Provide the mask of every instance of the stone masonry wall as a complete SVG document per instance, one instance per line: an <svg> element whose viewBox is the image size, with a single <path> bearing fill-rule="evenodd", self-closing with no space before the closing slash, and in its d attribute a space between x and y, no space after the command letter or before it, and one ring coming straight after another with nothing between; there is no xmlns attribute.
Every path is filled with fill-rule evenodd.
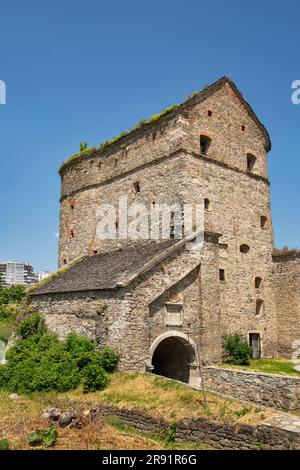
<svg viewBox="0 0 300 470"><path fill-rule="evenodd" d="M217 449L232 450L281 450L300 449L300 436L299 432L294 432L279 428L275 426L261 424L257 426L219 423L205 418L195 418L176 421L176 427L175 440L178 442L188 442L208 444ZM152 417L139 410L122 409L109 406L104 403L95 407L91 411L95 420L99 416L117 417L125 426L129 426L145 434L155 434L160 435L164 439L167 435L171 424L164 419Z"/></svg>
<svg viewBox="0 0 300 470"><path fill-rule="evenodd" d="M274 407L279 409L300 410L300 378L282 375L270 374L232 369L209 367L203 368L205 389L212 391L241 400L255 403L269 407Z"/></svg>
<svg viewBox="0 0 300 470"><path fill-rule="evenodd" d="M278 332L278 349L280 356L284 357L291 358L293 353L300 350L300 346L293 348L293 344L296 340L300 341L300 256L299 252L290 252L286 253L282 252L274 255L274 286L277 312Z"/></svg>

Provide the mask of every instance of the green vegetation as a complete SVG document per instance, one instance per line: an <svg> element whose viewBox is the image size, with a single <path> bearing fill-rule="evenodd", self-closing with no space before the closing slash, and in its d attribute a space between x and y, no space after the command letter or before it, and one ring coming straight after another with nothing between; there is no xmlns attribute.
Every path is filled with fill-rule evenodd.
<svg viewBox="0 0 300 470"><path fill-rule="evenodd" d="M82 386L84 392L101 390L107 386L108 382L107 373L114 371L117 366L118 358L115 352L108 348L97 350L91 340L79 336L74 333L70 333L65 341L60 341L54 333L48 332L43 318L36 314L23 320L17 328L19 338L7 354L7 364L0 367L0 388L18 393L29 394L34 392L49 391L55 391L64 392Z"/></svg>
<svg viewBox="0 0 300 470"><path fill-rule="evenodd" d="M80 142L80 152L82 152L86 150L87 150L88 146L87 142Z"/></svg>
<svg viewBox="0 0 300 470"><path fill-rule="evenodd" d="M244 370L257 371L267 373L280 374L291 375L300 377L300 372L294 370L294 364L291 360L281 359L258 359L254 360L252 358L249 362L249 365L244 366L240 365L238 366L231 365L227 363L222 365L222 367L232 368L236 368Z"/></svg>
<svg viewBox="0 0 300 470"><path fill-rule="evenodd" d="M148 119L143 119L140 121L128 131L123 132L117 136L110 140L107 140L101 143L98 148L101 151L105 149L111 145L118 143L122 138L128 135L132 132L138 129L151 125L156 122L165 115L169 114L180 106L177 104L167 108L160 113L153 115ZM62 163L61 168L80 157L87 157L94 153L97 149L96 147L92 147L88 148L86 142L80 142L80 152L78 152L68 158ZM120 147L122 149L126 148L126 144L121 144ZM193 96L198 93L194 92Z"/></svg>
<svg viewBox="0 0 300 470"><path fill-rule="evenodd" d="M0 278L0 339L6 343L11 335L13 330L14 325L17 317L18 305L25 296L25 290L24 286L18 285L7 288L2 287L1 282L1 276Z"/></svg>
<svg viewBox="0 0 300 470"><path fill-rule="evenodd" d="M11 449L10 448L10 445L8 439L0 439L0 451L7 450Z"/></svg>
<svg viewBox="0 0 300 470"><path fill-rule="evenodd" d="M58 437L58 433L56 428L54 427L50 427L52 428L46 429L36 430L32 433L27 436L27 440L28 440L30 446L38 446L43 445L47 448L54 446L56 442Z"/></svg>
<svg viewBox="0 0 300 470"><path fill-rule="evenodd" d="M225 359L225 363L240 365L247 365L250 363L250 359L252 354L252 349L247 342L247 341L242 338L237 334L232 335L228 335L223 338L223 347Z"/></svg>

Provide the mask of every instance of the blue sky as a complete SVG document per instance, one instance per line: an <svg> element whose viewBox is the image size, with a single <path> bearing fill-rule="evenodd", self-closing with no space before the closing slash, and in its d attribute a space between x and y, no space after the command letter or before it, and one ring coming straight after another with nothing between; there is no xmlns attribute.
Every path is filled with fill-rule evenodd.
<svg viewBox="0 0 300 470"><path fill-rule="evenodd" d="M96 145L130 127L138 121L184 99L188 95L226 74L235 82L270 132L273 146L269 158L273 220L277 246L300 246L300 224L298 217L300 163L299 156L300 105L296 106L291 103L291 83L300 78L299 59L300 27L300 3L296 0L281 2L266 0L243 2L233 0L208 2L200 0L152 0L148 2L140 0L84 0L44 0L2 0L0 6L0 78L7 84L7 105L0 105L0 169L1 173L0 196L1 208L0 259L26 260L37 269L57 269L57 240L60 182L57 170L62 160L79 149L79 141L86 140L91 145Z"/></svg>

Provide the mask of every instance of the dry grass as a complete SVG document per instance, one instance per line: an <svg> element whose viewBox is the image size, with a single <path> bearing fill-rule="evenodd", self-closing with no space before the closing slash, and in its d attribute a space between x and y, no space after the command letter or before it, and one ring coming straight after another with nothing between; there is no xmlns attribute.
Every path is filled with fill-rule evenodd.
<svg viewBox="0 0 300 470"><path fill-rule="evenodd" d="M171 422L182 418L203 417L225 423L233 423L256 424L273 416L276 412L263 410L259 407L246 405L230 399L223 398L211 393L207 393L208 406L204 407L203 394L199 391L193 390L182 384L160 377L149 374L135 373L119 373L112 374L109 386L102 392L84 394L79 390L62 394L53 393L35 395L29 398L24 397L20 400L11 400L7 392L0 392L0 439L8 439L13 449L30 449L26 437L37 429L44 429L49 426L45 419L41 416L43 410L47 407L57 407L61 409L73 408L82 412L86 411L95 404L105 403L119 408L138 409L153 416L162 416ZM58 428L59 437L54 449L150 449L160 449L169 448L163 440L154 437L150 438L140 434L130 428L126 428L117 425L107 419L94 423L87 417L83 429ZM195 445L187 444L176 445L172 448L183 449L206 449L210 447L200 444Z"/></svg>
<svg viewBox="0 0 300 470"><path fill-rule="evenodd" d="M162 440L155 436L151 437L144 436L129 428L123 428L107 419L94 422L87 419L85 425L82 429L70 428L58 428L58 438L54 448L56 450L152 450L164 449L169 448ZM48 399L45 397L39 398L23 398L17 401L9 399L7 393L0 392L0 439L8 439L10 444L10 448L14 450L28 450L33 448L29 446L27 439L28 435L38 429L44 429L49 426L47 422L42 416L42 411L48 406L55 404L61 404L65 405L70 404L67 400L60 401L52 397ZM209 446L198 444L197 445L180 443L172 446L175 449L209 449ZM43 449L43 446L38 446L37 449Z"/></svg>
<svg viewBox="0 0 300 470"><path fill-rule="evenodd" d="M108 388L101 392L90 393L85 395L80 390L57 396L59 400L75 401L85 406L104 402L113 406L130 409L134 408L143 410L154 416L162 416L169 420L196 417L210 417L210 419L226 423L233 423L256 424L274 415L273 411L263 410L257 406L246 405L234 400L224 398L212 393L206 393L208 406L204 407L203 392L191 389L184 385L167 379L149 374L135 373L119 373L112 374Z"/></svg>

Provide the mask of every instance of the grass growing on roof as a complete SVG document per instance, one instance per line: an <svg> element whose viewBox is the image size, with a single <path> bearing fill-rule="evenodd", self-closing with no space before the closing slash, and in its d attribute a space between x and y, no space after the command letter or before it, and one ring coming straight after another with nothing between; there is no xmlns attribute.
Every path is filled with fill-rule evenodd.
<svg viewBox="0 0 300 470"><path fill-rule="evenodd" d="M176 104L163 110L161 113L152 115L149 119L142 119L128 131L125 131L110 140L106 140L99 145L98 149L96 147L92 147L88 148L86 142L80 142L80 151L67 158L62 164L61 167L62 168L69 163L79 158L84 157L88 157L98 150L103 151L105 149L111 145L118 143L121 139L129 134L134 131L152 124L157 121L164 116L171 113L180 106Z"/></svg>

